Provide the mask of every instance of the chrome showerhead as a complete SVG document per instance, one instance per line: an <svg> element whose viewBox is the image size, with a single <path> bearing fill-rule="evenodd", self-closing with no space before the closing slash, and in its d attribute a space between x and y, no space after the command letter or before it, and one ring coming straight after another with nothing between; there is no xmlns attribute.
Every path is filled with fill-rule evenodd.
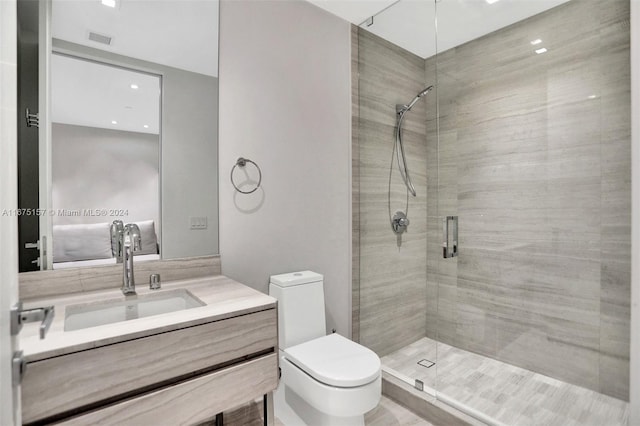
<svg viewBox="0 0 640 426"><path fill-rule="evenodd" d="M422 97L424 96L431 91L434 87L432 84L431 86L430 86L426 88L417 95L417 97Z"/></svg>
<svg viewBox="0 0 640 426"><path fill-rule="evenodd" d="M431 85L423 90L417 94L415 98L407 105L398 105L397 107L397 111L399 114L403 114L411 109L415 104L421 98L431 91L434 87L435 86Z"/></svg>

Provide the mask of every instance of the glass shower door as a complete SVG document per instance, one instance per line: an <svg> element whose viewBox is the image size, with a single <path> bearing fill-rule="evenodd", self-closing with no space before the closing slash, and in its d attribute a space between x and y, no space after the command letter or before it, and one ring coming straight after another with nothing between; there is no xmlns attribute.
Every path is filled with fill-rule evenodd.
<svg viewBox="0 0 640 426"><path fill-rule="evenodd" d="M436 383L435 344L425 348L426 326L436 329L436 317L431 314L428 305L436 302L427 298L427 270L428 228L427 224L429 187L428 175L431 162L437 161L437 144L427 144L427 137L436 137L436 92L429 86L435 86L435 61L427 68L425 58L435 55L435 2L401 0L365 22L357 30L358 118L357 149L354 148L355 163L359 170L359 187L353 192L359 199L359 293L359 341L381 356L384 373L400 381L433 394ZM408 174L415 189L415 197L408 189L402 174ZM416 38L408 38L397 29L404 29L415 34ZM398 136L399 122L402 132Z"/></svg>
<svg viewBox="0 0 640 426"><path fill-rule="evenodd" d="M484 419L509 424L624 424L628 393L630 261L629 252L630 199L629 2L625 0L608 1L496 2L451 0L437 2L438 52L436 57L438 98L437 164L427 169L429 205L427 279L428 300L435 296L437 355L437 398ZM455 220L442 221L456 216L459 237L457 257L444 257L445 228L452 232ZM427 146L436 142L427 136Z"/></svg>
<svg viewBox="0 0 640 426"><path fill-rule="evenodd" d="M553 0L493 1L473 0L399 1L354 30L354 73L357 83L354 135L354 205L357 210L354 296L359 315L354 316L354 337L381 356L385 378L423 390L426 400L437 398L488 423L519 424L624 424L628 410L630 260L630 95L629 0ZM402 150L417 196L406 191ZM398 150L398 124L401 120L403 147Z"/></svg>

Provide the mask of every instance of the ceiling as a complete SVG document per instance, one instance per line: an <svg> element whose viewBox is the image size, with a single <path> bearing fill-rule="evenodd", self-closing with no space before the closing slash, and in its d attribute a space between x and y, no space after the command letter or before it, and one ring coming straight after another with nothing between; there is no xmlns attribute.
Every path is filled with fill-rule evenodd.
<svg viewBox="0 0 640 426"><path fill-rule="evenodd" d="M52 113L52 122L84 126L155 134L159 134L160 102L160 80L158 76L151 75L60 55L52 55L51 79ZM132 84L137 85L138 89L131 89Z"/></svg>
<svg viewBox="0 0 640 426"><path fill-rule="evenodd" d="M218 73L218 0L115 0L114 7L105 6L101 0L53 0L52 17L52 37L59 39L118 54L176 68L216 77ZM106 65L54 55L52 59L52 122L154 134L159 134L160 108L160 82L158 77ZM112 43L108 45L89 40L90 32L112 37ZM130 84L136 84L139 89L132 89Z"/></svg>
<svg viewBox="0 0 640 426"><path fill-rule="evenodd" d="M570 0L499 0L491 4L484 0L410 0L391 1L379 0L308 0L312 3L356 25L361 24L363 28L423 58L431 57L438 52L442 52L557 6ZM373 25L362 24L369 17L374 15ZM437 48L436 43L436 14L437 16Z"/></svg>
<svg viewBox="0 0 640 426"><path fill-rule="evenodd" d="M356 25L360 24L370 17L380 12L398 1L399 0L306 0L311 3Z"/></svg>
<svg viewBox="0 0 640 426"><path fill-rule="evenodd" d="M218 73L218 0L115 0L115 7L104 6L100 0L53 0L52 17L52 36L59 39L135 58L216 77ZM89 31L112 37L111 46L89 40Z"/></svg>
<svg viewBox="0 0 640 426"><path fill-rule="evenodd" d="M101 0L53 0L52 37L120 54L211 76L218 76L218 0L116 0L114 8L103 5ZM438 51L442 52L556 6L570 0L499 0L492 4L482 0L401 0L307 0L312 3L354 24L360 24L369 31L424 58L432 56ZM157 77L109 66L54 55L52 65L53 121L85 126L159 134L159 81ZM90 41L87 36L90 31L114 37L110 46ZM438 27L438 50L435 37L436 6ZM375 16L372 25L361 24L371 16ZM138 90L131 89L131 84L138 84Z"/></svg>

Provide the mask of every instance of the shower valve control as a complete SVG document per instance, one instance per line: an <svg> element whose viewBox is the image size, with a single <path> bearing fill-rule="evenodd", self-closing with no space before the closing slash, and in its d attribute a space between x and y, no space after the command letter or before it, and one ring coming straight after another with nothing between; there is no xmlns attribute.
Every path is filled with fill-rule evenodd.
<svg viewBox="0 0 640 426"><path fill-rule="evenodd" d="M405 232L410 223L409 219L406 216L406 214L398 210L393 217L392 222L392 227L394 232L399 235Z"/></svg>

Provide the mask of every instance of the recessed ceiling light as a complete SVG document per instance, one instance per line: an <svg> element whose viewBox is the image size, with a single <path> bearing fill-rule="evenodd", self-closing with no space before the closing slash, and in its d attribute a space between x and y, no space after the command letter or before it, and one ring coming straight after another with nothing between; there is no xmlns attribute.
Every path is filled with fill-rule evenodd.
<svg viewBox="0 0 640 426"><path fill-rule="evenodd" d="M116 123L117 125L117 121L113 120L110 122L115 125Z"/></svg>
<svg viewBox="0 0 640 426"><path fill-rule="evenodd" d="M541 43L543 41L540 39L536 39L534 41L533 39L530 43L532 44L530 45L536 45Z"/></svg>
<svg viewBox="0 0 640 426"><path fill-rule="evenodd" d="M144 124L146 125L142 126L146 129L149 128L149 125Z"/></svg>
<svg viewBox="0 0 640 426"><path fill-rule="evenodd" d="M102 4L109 7L115 8L116 6L116 0L101 0Z"/></svg>
<svg viewBox="0 0 640 426"><path fill-rule="evenodd" d="M136 84L131 84L130 87L131 89L135 89L134 90L139 88L140 87Z"/></svg>
<svg viewBox="0 0 640 426"><path fill-rule="evenodd" d="M594 94L589 96L588 95L588 99L596 99L597 97L598 96Z"/></svg>
<svg viewBox="0 0 640 426"><path fill-rule="evenodd" d="M493 4L497 2L498 1L500 0L484 0L489 4Z"/></svg>
<svg viewBox="0 0 640 426"><path fill-rule="evenodd" d="M536 50L535 49L535 53L540 54L546 53L548 50L545 48L541 48Z"/></svg>

